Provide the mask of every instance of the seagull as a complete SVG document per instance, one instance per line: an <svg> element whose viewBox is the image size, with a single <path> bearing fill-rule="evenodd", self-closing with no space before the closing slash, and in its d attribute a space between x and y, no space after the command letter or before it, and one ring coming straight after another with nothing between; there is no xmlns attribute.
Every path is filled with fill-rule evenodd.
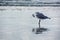
<svg viewBox="0 0 60 40"><path fill-rule="evenodd" d="M39 29L40 27L40 23L42 19L52 19L46 16L42 13L36 12L36 14L32 14L33 17L37 17L39 20L39 24L38 22L39 25Z"/></svg>
<svg viewBox="0 0 60 40"><path fill-rule="evenodd" d="M39 24L39 28L35 28L35 30L33 27L32 32L36 32L34 33L39 34L43 32L43 31L47 31L47 29L45 28L41 28L40 23L41 25L40 21L41 23L41 20L48 19L52 19L46 16L42 13L38 12L34 13L36 14L32 14L32 16L38 18L39 19L38 26Z"/></svg>
<svg viewBox="0 0 60 40"><path fill-rule="evenodd" d="M33 17L37 17L39 19L52 19L46 16L42 13L36 12L35 16L33 13L32 15Z"/></svg>

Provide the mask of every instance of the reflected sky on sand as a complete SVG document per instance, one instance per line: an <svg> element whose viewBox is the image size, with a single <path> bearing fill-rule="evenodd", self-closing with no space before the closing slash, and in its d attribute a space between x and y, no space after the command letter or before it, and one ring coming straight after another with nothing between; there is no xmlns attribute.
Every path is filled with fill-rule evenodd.
<svg viewBox="0 0 60 40"><path fill-rule="evenodd" d="M0 7L0 9L5 9L7 10L0 11L0 40L60 40L60 7ZM32 15L33 14L35 14L35 12L40 12L47 16L51 18L50 20L46 19L48 20L42 20L41 23L41 27L43 28L47 28L48 30L44 32L43 33L38 35L32 32L33 27L34 28L38 28L39 27L38 24L38 19L37 18L33 18Z"/></svg>

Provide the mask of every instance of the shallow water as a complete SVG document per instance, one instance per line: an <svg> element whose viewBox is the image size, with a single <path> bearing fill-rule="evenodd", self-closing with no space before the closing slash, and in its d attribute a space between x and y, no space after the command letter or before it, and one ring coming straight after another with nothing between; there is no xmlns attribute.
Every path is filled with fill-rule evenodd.
<svg viewBox="0 0 60 40"><path fill-rule="evenodd" d="M60 40L59 36L60 38L59 33L60 35L60 24L59 26L60 20L59 22L60 18L60 6L59 8L57 7L37 7L39 8L35 7L34 8L32 7L0 7L0 9L6 9L4 10L0 10L0 39L3 40ZM49 29L49 30L42 33L43 34L38 34L38 35L32 32L33 27L34 28L38 28L38 19L37 18L33 18L32 15L33 14L36 12L38 12L36 11L41 12L45 15L51 18L49 21L49 19L43 20L41 22L41 27L43 27Z"/></svg>

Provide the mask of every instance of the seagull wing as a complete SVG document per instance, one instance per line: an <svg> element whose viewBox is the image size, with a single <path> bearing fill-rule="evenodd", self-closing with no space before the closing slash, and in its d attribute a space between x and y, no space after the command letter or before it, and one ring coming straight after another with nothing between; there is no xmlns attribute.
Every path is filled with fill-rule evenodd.
<svg viewBox="0 0 60 40"><path fill-rule="evenodd" d="M41 18L45 16L41 13L36 15L38 18Z"/></svg>

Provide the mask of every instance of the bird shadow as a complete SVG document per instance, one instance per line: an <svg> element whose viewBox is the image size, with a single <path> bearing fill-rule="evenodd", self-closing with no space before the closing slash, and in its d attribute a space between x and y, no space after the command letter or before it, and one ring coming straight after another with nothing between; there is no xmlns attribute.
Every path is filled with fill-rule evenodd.
<svg viewBox="0 0 60 40"><path fill-rule="evenodd" d="M49 30L46 28L33 28L32 31L33 32L36 34L42 34L44 32Z"/></svg>

